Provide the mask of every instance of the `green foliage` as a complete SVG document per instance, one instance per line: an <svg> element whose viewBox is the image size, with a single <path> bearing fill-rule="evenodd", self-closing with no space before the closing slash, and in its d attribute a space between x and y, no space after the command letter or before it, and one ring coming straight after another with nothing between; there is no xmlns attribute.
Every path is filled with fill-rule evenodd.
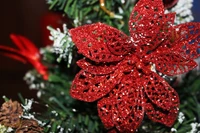
<svg viewBox="0 0 200 133"><path fill-rule="evenodd" d="M124 3L123 4L121 0L105 0L105 6L109 11L114 12L115 15L112 17L110 16L105 12L101 9L99 0L50 0L52 1L48 2L49 6L49 9L54 10L61 11L74 21L74 23L73 23L75 27L78 26L89 23L102 22L108 24L121 30L125 32L126 33L128 33L128 26L127 28L130 12L131 12L134 5L134 3L130 1L127 1Z"/></svg>

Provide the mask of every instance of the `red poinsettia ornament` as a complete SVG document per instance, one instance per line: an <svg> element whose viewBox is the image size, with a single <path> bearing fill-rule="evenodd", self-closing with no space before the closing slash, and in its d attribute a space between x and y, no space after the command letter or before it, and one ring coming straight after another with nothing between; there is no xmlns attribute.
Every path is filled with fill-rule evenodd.
<svg viewBox="0 0 200 133"><path fill-rule="evenodd" d="M43 79L47 80L48 78L47 68L42 64L40 60L41 60L41 56L39 52L39 50L31 41L24 37L20 35L17 35L11 34L10 37L14 43L19 49L19 50L5 46L0 45L0 50L3 50L0 53L4 55L20 61L24 63L26 63L28 62L33 65L36 70L43 76Z"/></svg>
<svg viewBox="0 0 200 133"><path fill-rule="evenodd" d="M140 0L134 8L130 16L129 25L130 36L125 35L124 33L114 28L102 23L97 23L83 26L72 29L70 31L73 41L78 49L79 53L83 54L86 58L80 60L76 63L83 69L74 78L70 91L71 97L88 102L92 102L98 100L98 110L99 116L107 129L116 129L121 132L134 132L139 126L145 114L152 120L163 124L167 126L172 126L177 116L179 108L179 98L177 92L159 75L175 75L184 73L196 67L197 65L193 60L199 56L198 52L200 45L200 23L187 23L176 26L173 25L175 16L176 13L164 14L164 8L162 0Z"/></svg>

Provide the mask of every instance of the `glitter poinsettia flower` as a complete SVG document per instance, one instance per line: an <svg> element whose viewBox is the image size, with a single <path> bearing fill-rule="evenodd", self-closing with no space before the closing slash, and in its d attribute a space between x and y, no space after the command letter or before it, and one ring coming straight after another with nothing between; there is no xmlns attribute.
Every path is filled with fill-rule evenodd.
<svg viewBox="0 0 200 133"><path fill-rule="evenodd" d="M24 37L20 35L11 34L10 37L14 43L18 48L19 50L12 48L6 46L0 45L0 48L1 52L0 53L4 55L22 62L25 63L29 62L29 63L33 65L36 70L44 77L42 78L46 80L48 79L48 75L46 66L44 66L41 62L41 56L39 52L39 50L31 41Z"/></svg>
<svg viewBox="0 0 200 133"><path fill-rule="evenodd" d="M70 33L79 53L84 55L86 57L76 62L82 70L75 76L70 90L70 94L73 98L88 102L98 101L97 105L99 116L104 125L108 129L116 129L121 132L133 132L140 126L145 114L149 117L148 118L155 122L161 123L167 126L172 126L177 116L179 108L179 98L177 93L168 83L163 77L163 75L171 76L184 73L196 67L197 65L194 60L199 56L198 52L200 48L200 23L191 22L175 26L174 24L175 13L164 14L164 8L162 0L140 0L134 8L130 16L129 25L130 36L128 36L122 32L114 28L102 23L96 23L94 24L81 26L70 30Z"/></svg>

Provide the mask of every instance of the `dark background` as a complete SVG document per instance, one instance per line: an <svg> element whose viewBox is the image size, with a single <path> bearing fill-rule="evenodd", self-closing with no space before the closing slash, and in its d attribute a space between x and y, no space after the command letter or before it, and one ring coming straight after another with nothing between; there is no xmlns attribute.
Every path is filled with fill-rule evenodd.
<svg viewBox="0 0 200 133"><path fill-rule="evenodd" d="M194 0L193 9L192 7L193 15L195 19L194 21L199 22L200 22L200 0Z"/></svg>
<svg viewBox="0 0 200 133"><path fill-rule="evenodd" d="M48 10L45 0L16 0L8 1L4 0L0 5L0 44L12 46L13 48L13 44L11 41L9 37L10 33L15 33L20 34L25 36L35 43L38 47L42 46L41 31L40 24L41 18ZM2 96L5 95L9 98L11 98L15 100L18 99L17 93L22 92L23 97L30 98L35 97L36 92L34 91L30 91L28 87L28 86L23 79L25 73L33 67L30 65L25 65L19 62L9 58L0 55L0 102L2 102ZM196 21L200 22L200 0L194 0L193 15L195 17L195 21Z"/></svg>
<svg viewBox="0 0 200 133"><path fill-rule="evenodd" d="M0 7L0 45L7 45L13 47L15 47L14 46L9 37L10 34L13 33L24 35L37 45L38 47L42 46L41 41L41 33L40 22L42 17L48 10L48 8L46 4L46 0L5 0L1 2ZM0 56L0 101L2 101L2 96L5 95L9 98L16 99L18 99L17 93L22 92L24 97L28 98L32 98L35 94L37 92L33 91L29 91L28 86L23 79L25 73L32 68L32 66L28 64L29 65L25 65L22 63L6 57L1 55Z"/></svg>

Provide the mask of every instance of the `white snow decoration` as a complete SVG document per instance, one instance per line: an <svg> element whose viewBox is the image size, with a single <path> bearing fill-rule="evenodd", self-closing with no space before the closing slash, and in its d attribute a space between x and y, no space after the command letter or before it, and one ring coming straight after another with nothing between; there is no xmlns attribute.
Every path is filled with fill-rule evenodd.
<svg viewBox="0 0 200 133"><path fill-rule="evenodd" d="M186 132L189 133L197 133L198 129L196 128L200 127L200 123L194 122L196 123L192 123L190 124L192 128L190 132Z"/></svg>
<svg viewBox="0 0 200 133"><path fill-rule="evenodd" d="M1 97L4 99L7 97L4 95Z"/></svg>
<svg viewBox="0 0 200 133"><path fill-rule="evenodd" d="M65 128L61 127L59 133L64 133L64 129Z"/></svg>
<svg viewBox="0 0 200 133"><path fill-rule="evenodd" d="M8 127L7 131L8 133L13 131L14 130L10 127Z"/></svg>
<svg viewBox="0 0 200 133"><path fill-rule="evenodd" d="M47 4L50 4L54 1L51 0L46 0Z"/></svg>
<svg viewBox="0 0 200 133"><path fill-rule="evenodd" d="M184 121L185 117L183 113L181 112L179 112L178 119L178 120L180 124Z"/></svg>
<svg viewBox="0 0 200 133"><path fill-rule="evenodd" d="M174 128L171 128L171 132L176 132L178 131Z"/></svg>
<svg viewBox="0 0 200 133"><path fill-rule="evenodd" d="M35 79L35 76L30 72L28 72L25 74L24 81L25 79L28 84L32 83Z"/></svg>
<svg viewBox="0 0 200 133"><path fill-rule="evenodd" d="M24 110L27 111L31 110L32 106L33 100L27 99L25 99L25 105L21 105Z"/></svg>
<svg viewBox="0 0 200 133"><path fill-rule="evenodd" d="M50 126L52 125L47 125L48 128L52 127Z"/></svg>
<svg viewBox="0 0 200 133"><path fill-rule="evenodd" d="M56 116L58 116L58 113L54 110L50 112Z"/></svg>
<svg viewBox="0 0 200 133"><path fill-rule="evenodd" d="M0 133L6 133L7 129L5 126L0 124Z"/></svg>
<svg viewBox="0 0 200 133"><path fill-rule="evenodd" d="M38 98L40 98L42 94L41 90L40 92L39 90L36 95L37 95Z"/></svg>
<svg viewBox="0 0 200 133"><path fill-rule="evenodd" d="M75 27L78 27L79 26L79 22L78 18L75 18L73 22L74 22Z"/></svg>
<svg viewBox="0 0 200 133"><path fill-rule="evenodd" d="M77 110L76 109L72 109L73 112L77 112Z"/></svg>
<svg viewBox="0 0 200 133"><path fill-rule="evenodd" d="M193 21L194 19L192 15L192 13L191 9L193 5L193 0L179 0L177 4L173 7L172 8L165 11L165 13L174 12L176 12L175 24L179 24Z"/></svg>
<svg viewBox="0 0 200 133"><path fill-rule="evenodd" d="M57 58L58 63L62 58L66 59L67 57L68 61L68 67L69 67L72 61L72 48L74 45L72 41L71 35L70 35L68 31L67 26L66 24L63 24L63 33L58 27L56 30L51 27L47 27L50 31L51 36L48 38L53 41L53 52L54 52L60 55L58 59Z"/></svg>
<svg viewBox="0 0 200 133"><path fill-rule="evenodd" d="M45 124L41 121L35 118L34 115L33 115L29 113L30 114L23 115L22 118L29 119L31 119L37 121L39 125L43 125Z"/></svg>
<svg viewBox="0 0 200 133"><path fill-rule="evenodd" d="M156 65L155 64L151 64L151 71L156 73Z"/></svg>

